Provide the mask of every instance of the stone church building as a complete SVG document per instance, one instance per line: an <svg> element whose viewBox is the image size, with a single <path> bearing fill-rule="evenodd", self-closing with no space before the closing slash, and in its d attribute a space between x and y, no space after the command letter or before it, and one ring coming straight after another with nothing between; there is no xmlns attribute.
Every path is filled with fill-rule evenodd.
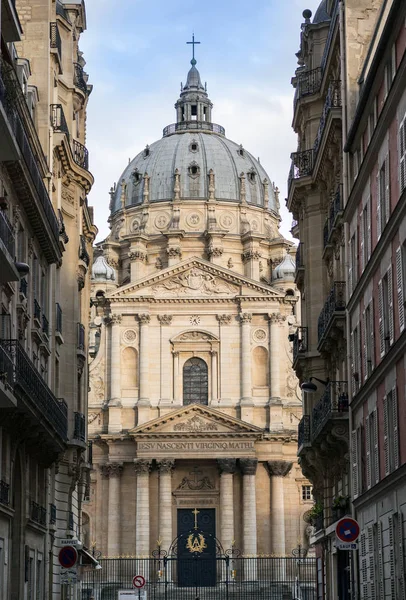
<svg viewBox="0 0 406 600"><path fill-rule="evenodd" d="M299 543L307 544L304 513L312 507L311 490L296 461L297 427L302 411L300 393L292 368L292 344L288 337L298 323L292 244L279 234L279 192L259 162L241 145L226 139L224 128L212 122L212 105L194 60L176 105L176 123L165 127L161 140L147 147L130 162L111 192L111 234L96 248L92 274L89 420L89 436L93 443L93 466L90 495L83 511L88 541L106 556L148 555L159 545L167 550L176 536L194 523L215 536L225 550L233 545L246 555L289 555Z"/></svg>

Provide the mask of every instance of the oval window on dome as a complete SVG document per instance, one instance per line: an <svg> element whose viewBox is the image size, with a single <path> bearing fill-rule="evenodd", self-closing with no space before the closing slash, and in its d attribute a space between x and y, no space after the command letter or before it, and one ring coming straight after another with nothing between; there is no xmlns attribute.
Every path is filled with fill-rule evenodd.
<svg viewBox="0 0 406 600"><path fill-rule="evenodd" d="M197 142L194 140L192 140L191 144L189 146L189 150L194 153L198 152L199 147Z"/></svg>

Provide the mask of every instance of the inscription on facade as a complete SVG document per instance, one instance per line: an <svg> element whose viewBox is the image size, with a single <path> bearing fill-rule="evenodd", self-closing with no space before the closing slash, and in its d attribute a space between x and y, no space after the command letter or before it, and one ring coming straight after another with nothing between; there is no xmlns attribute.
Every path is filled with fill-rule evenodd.
<svg viewBox="0 0 406 600"><path fill-rule="evenodd" d="M183 451L195 452L208 451L224 451L247 450L254 450L254 441L216 441L164 441L160 442L150 441L141 441L137 443L138 451L151 452Z"/></svg>

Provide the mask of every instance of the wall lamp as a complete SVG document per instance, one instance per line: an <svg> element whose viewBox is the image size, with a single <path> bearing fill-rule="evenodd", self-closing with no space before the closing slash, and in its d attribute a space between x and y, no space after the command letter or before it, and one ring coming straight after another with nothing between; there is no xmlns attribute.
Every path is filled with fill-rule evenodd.
<svg viewBox="0 0 406 600"><path fill-rule="evenodd" d="M316 377L310 377L309 381L305 382L301 384L301 390L307 393L312 393L316 391L317 391L317 385L314 383L312 383L312 380L315 380L325 386L329 383L329 380L324 381Z"/></svg>

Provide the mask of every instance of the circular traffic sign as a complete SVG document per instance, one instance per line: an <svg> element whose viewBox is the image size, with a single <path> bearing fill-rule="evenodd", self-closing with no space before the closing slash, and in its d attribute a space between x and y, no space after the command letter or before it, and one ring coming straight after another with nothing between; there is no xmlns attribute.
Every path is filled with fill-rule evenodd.
<svg viewBox="0 0 406 600"><path fill-rule="evenodd" d="M360 533L360 529L359 525L357 521L349 517L346 517L339 520L336 526L336 536L340 541L349 543L354 542L358 539Z"/></svg>
<svg viewBox="0 0 406 600"><path fill-rule="evenodd" d="M135 577L134 575L132 582L134 587L138 589L140 589L144 587L146 582L145 578L141 575L136 575Z"/></svg>
<svg viewBox="0 0 406 600"><path fill-rule="evenodd" d="M77 562L78 558L78 553L75 547L71 546L65 546L60 549L58 557L60 565L64 568L69 569L75 566Z"/></svg>

